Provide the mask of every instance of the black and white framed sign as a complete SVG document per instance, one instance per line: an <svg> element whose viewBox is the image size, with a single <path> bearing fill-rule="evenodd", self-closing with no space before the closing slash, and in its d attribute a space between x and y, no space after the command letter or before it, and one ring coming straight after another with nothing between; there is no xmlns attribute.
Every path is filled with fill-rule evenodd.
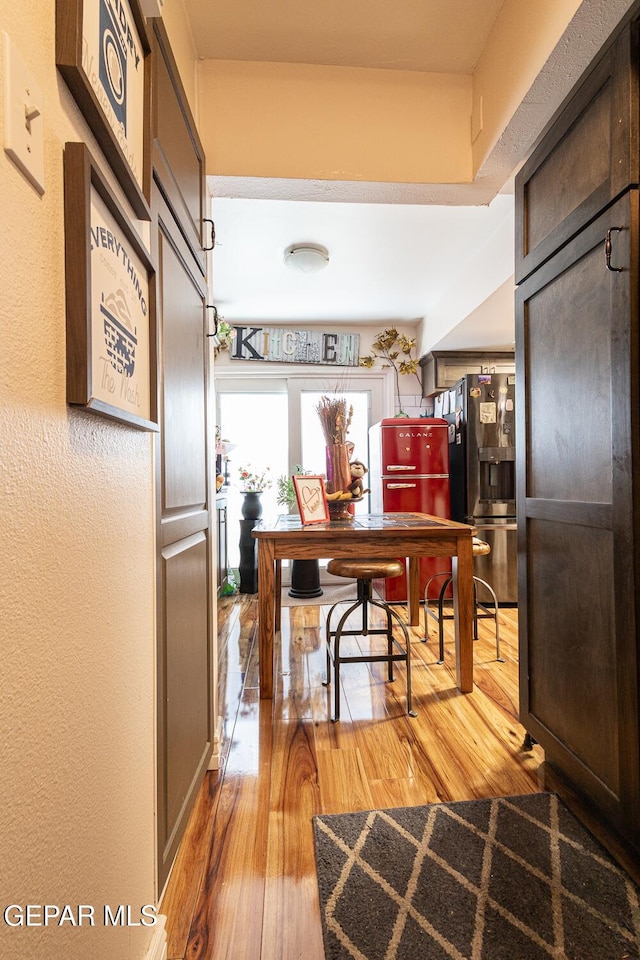
<svg viewBox="0 0 640 960"><path fill-rule="evenodd" d="M81 143L66 143L64 157L65 261L67 352L67 401L142 430L157 430L155 291L155 271L148 253L110 189L86 146Z"/></svg>
<svg viewBox="0 0 640 960"><path fill-rule="evenodd" d="M150 178L150 45L144 18L138 0L56 0L56 63L89 125L94 133L137 216L141 219L150 219L149 204Z"/></svg>

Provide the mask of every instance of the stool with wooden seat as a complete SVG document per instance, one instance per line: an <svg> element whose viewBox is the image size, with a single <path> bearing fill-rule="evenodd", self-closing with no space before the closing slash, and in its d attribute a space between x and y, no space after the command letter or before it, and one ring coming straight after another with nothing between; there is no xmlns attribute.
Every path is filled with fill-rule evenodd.
<svg viewBox="0 0 640 960"><path fill-rule="evenodd" d="M327 677L324 685L331 684L331 663L334 669L334 722L340 719L340 667L342 663L367 662L388 662L388 681L394 681L393 662L400 661L406 662L407 692L407 713L413 717L417 716L411 707L411 663L409 633L399 614L386 603L373 597L372 580L401 576L405 571L404 563L396 559L345 559L338 558L328 561L327 572L340 577L357 579L357 599L339 601L332 606L327 614L326 629ZM387 650L383 653L368 652L352 656L342 656L340 652L340 640L346 636L367 636L379 635L387 637ZM369 607L378 607L386 613L387 627L377 628L370 624ZM360 607L362 612L361 629L345 629L349 616ZM348 603L346 611L341 614L335 629L331 629L331 620L337 606ZM404 637L404 647L393 635L394 622L401 630Z"/></svg>
<svg viewBox="0 0 640 960"><path fill-rule="evenodd" d="M450 571L435 574L429 578L425 586L424 599L424 611L425 635L422 642L429 640L428 627L428 618L431 617L438 622L439 649L439 656L438 663L444 663L444 620L454 618L454 614L444 614L444 601L447 590L452 582L452 575ZM478 620L486 618L493 619L495 624L496 648L496 660L503 663L505 659L500 656L500 646L498 616L498 602L495 592L489 583L479 577L473 576L474 596L473 621L473 639L478 640ZM441 577L445 578L437 599L437 612L429 606L429 591L431 582ZM472 552L474 557L488 555L491 551L490 544L474 536L472 544ZM485 588L494 603L492 609L478 599L478 586Z"/></svg>

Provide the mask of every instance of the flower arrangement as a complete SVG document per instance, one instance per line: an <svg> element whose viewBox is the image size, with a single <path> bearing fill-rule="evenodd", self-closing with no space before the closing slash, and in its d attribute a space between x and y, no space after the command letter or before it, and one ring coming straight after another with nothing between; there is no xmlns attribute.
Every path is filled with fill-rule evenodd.
<svg viewBox="0 0 640 960"><path fill-rule="evenodd" d="M219 320L216 334L214 340L214 356L218 356L221 351L230 347L235 336L235 330L229 323L224 320Z"/></svg>
<svg viewBox="0 0 640 960"><path fill-rule="evenodd" d="M392 327L385 330L377 336L372 345L371 354L359 358L359 366L370 368L374 366L377 359L385 360L384 366L392 367L394 371L396 388L396 395L400 409L400 415L404 415L400 399L399 375L415 375L420 385L420 389L422 393L422 382L418 358L413 355L416 342L415 338L409 338L403 334L399 334L396 328Z"/></svg>
<svg viewBox="0 0 640 960"><path fill-rule="evenodd" d="M271 487L273 481L270 475L270 468L268 467L262 472L257 472L250 466L239 468L240 486L242 492L260 492Z"/></svg>
<svg viewBox="0 0 640 960"><path fill-rule="evenodd" d="M353 406L347 407L347 400L343 397L332 397L323 395L316 407L327 446L346 443L346 436L350 427L353 414Z"/></svg>

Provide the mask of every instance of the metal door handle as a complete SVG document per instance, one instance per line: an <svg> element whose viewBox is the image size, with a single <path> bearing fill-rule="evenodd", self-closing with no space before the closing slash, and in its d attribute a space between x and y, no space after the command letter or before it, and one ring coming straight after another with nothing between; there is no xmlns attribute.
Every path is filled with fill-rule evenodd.
<svg viewBox="0 0 640 960"><path fill-rule="evenodd" d="M416 465L393 465L393 464L386 467L387 471L410 471L416 469Z"/></svg>
<svg viewBox="0 0 640 960"><path fill-rule="evenodd" d="M215 233L215 225L213 220L209 218L203 217L202 219L204 223L207 223L211 225L210 241L208 245L202 245L203 251L210 251L214 249L216 244Z"/></svg>
<svg viewBox="0 0 640 960"><path fill-rule="evenodd" d="M605 264L607 269L611 272L623 272L623 267L612 267L611 264L612 249L611 232L621 232L623 229L614 227L607 230L604 244L605 256Z"/></svg>
<svg viewBox="0 0 640 960"><path fill-rule="evenodd" d="M415 483L387 483L387 489L399 489L414 488L418 485Z"/></svg>

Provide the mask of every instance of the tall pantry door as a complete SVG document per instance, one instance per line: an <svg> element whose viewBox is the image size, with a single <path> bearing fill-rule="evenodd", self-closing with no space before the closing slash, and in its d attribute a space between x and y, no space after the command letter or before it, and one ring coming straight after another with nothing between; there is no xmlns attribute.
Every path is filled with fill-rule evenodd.
<svg viewBox="0 0 640 960"><path fill-rule="evenodd" d="M209 439L213 434L209 353L206 326L207 287L201 238L204 196L204 157L160 20L154 22L154 133L152 202L154 249L158 277L159 431L156 452L158 707L157 809L158 881L162 890L212 753L215 736L215 544L212 460Z"/></svg>
<svg viewBox="0 0 640 960"><path fill-rule="evenodd" d="M637 21L627 25L579 84L570 101L516 177L516 300L518 557L519 561L520 721L544 749L546 783L569 800L578 795L584 807L597 811L608 832L622 834L640 853L640 652L637 609L640 598L640 406L640 366L638 316L640 138L639 119L640 36Z"/></svg>

